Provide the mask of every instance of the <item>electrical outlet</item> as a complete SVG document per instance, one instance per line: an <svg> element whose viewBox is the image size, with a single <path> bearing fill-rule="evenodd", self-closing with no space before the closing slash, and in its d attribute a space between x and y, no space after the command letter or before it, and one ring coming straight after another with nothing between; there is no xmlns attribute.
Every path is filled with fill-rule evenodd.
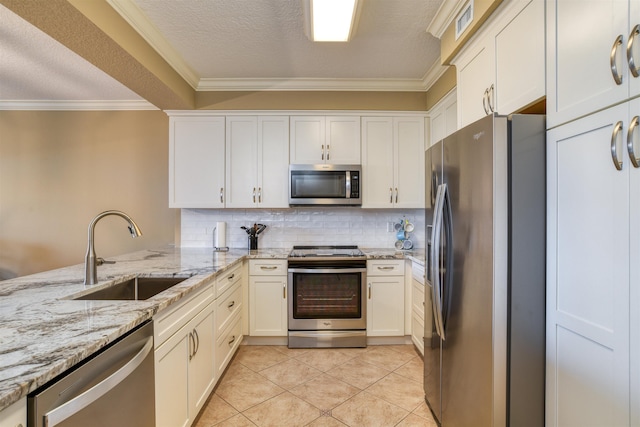
<svg viewBox="0 0 640 427"><path fill-rule="evenodd" d="M387 224L387 232L393 232L394 230L394 225L392 221L388 221Z"/></svg>

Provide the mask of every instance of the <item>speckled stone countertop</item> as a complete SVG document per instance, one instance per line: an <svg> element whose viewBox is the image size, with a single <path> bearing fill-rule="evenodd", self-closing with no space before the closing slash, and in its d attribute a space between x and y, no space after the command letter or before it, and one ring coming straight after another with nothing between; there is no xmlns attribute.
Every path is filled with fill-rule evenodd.
<svg viewBox="0 0 640 427"><path fill-rule="evenodd" d="M210 248L167 248L156 250L146 250L111 258L117 263L98 266L99 282L93 289L138 276L165 276L186 277L185 281L147 300L141 301L96 301L74 300L69 298L87 291L84 285L84 265L77 265L0 282L0 411L132 329L150 319L158 312L204 285L215 275L232 267L246 258L261 258L286 259L290 249L266 249L255 251L233 249L227 252L215 252ZM369 259L409 258L424 265L424 250L401 252L391 249L362 249Z"/></svg>

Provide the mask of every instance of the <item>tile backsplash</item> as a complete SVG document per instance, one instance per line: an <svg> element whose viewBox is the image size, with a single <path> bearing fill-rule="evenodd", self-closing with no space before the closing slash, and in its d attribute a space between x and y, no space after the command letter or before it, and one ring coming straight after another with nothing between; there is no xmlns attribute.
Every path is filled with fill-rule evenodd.
<svg viewBox="0 0 640 427"><path fill-rule="evenodd" d="M414 248L425 248L425 222L423 209L367 209L347 207L308 207L283 209L181 209L181 247L213 247L213 230L217 222L226 221L226 243L231 248L248 248L248 238L246 232L239 227L244 226L249 227L256 223L266 224L267 228L259 237L258 248L290 248L295 245L330 245L334 244L345 245L353 244L366 248L393 248L396 241L396 232L388 231L388 223L396 223L405 218L416 226L410 236Z"/></svg>

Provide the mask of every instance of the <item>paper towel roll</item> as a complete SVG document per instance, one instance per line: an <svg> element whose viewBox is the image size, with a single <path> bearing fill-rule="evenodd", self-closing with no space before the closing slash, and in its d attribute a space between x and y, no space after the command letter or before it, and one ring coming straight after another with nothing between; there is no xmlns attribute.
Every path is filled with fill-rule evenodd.
<svg viewBox="0 0 640 427"><path fill-rule="evenodd" d="M214 231L214 248L222 248L226 247L226 222L217 222Z"/></svg>

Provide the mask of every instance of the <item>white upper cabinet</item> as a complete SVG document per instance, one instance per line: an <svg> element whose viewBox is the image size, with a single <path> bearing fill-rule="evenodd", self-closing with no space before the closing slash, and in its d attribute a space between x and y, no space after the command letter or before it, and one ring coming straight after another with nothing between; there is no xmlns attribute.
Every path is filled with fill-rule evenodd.
<svg viewBox="0 0 640 427"><path fill-rule="evenodd" d="M424 208L424 117L362 117L363 139L362 143L363 195L363 208Z"/></svg>
<svg viewBox="0 0 640 427"><path fill-rule="evenodd" d="M227 116L226 145L226 179L227 197L225 206L231 208L249 208L253 207L276 208L288 207L287 179L288 175L288 155L289 151L288 138L289 123L287 116Z"/></svg>
<svg viewBox="0 0 640 427"><path fill-rule="evenodd" d="M547 72L549 78L547 92L548 127L553 127L621 102L640 93L640 83L630 70L632 61L637 68L640 62L640 42L638 32L634 31L640 23L640 0L589 0L573 1L547 0L547 51L548 55Z"/></svg>
<svg viewBox="0 0 640 427"><path fill-rule="evenodd" d="M457 130L457 107L456 90L454 89L437 103L429 112L430 124L430 135L428 145L429 147Z"/></svg>
<svg viewBox="0 0 640 427"><path fill-rule="evenodd" d="M516 112L543 98L545 94L544 0L514 0L508 2L487 21L482 29L453 61L457 71L458 124L460 128L494 112L505 115Z"/></svg>
<svg viewBox="0 0 640 427"><path fill-rule="evenodd" d="M225 117L193 117L177 116L170 119L169 154L169 207L176 208L215 208L224 207L225 165Z"/></svg>
<svg viewBox="0 0 640 427"><path fill-rule="evenodd" d="M290 121L290 163L295 164L360 164L360 117L348 116L291 116Z"/></svg>

